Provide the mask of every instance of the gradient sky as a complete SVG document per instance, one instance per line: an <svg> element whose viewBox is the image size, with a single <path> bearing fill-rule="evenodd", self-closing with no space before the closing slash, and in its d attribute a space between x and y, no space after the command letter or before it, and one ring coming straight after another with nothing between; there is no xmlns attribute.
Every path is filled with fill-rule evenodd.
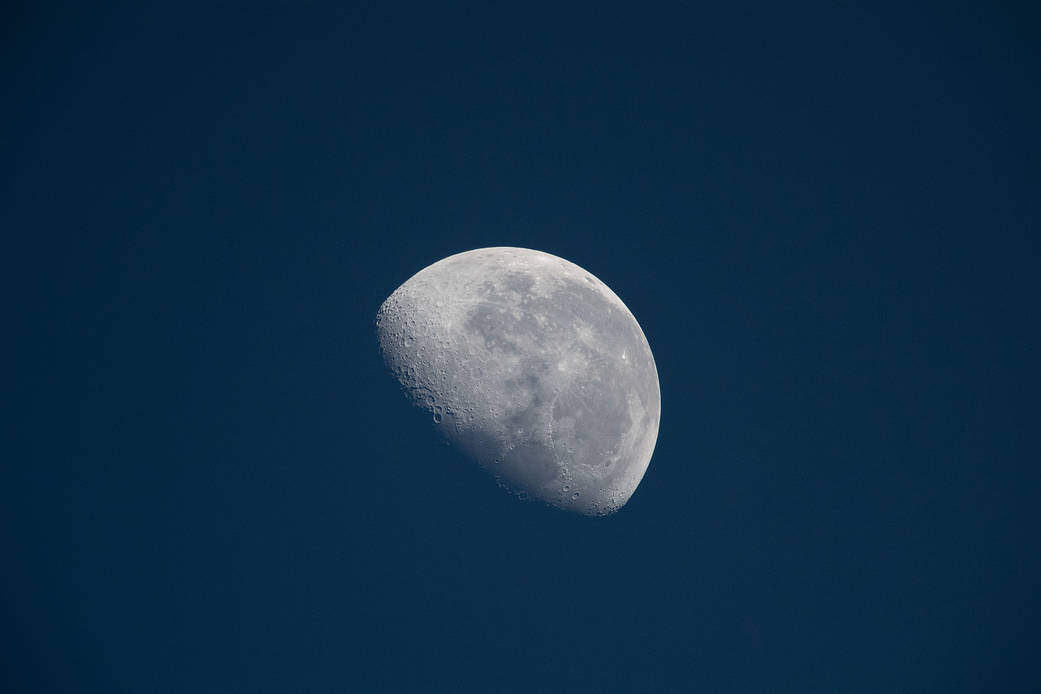
<svg viewBox="0 0 1041 694"><path fill-rule="evenodd" d="M1040 690L1041 546L1039 243L1041 160L1038 15L1031 4L945 2L678 3L665 5L498 3L125 3L95 7L24 4L4 9L0 62L8 98L0 132L3 159L4 432L0 452L0 673L16 692L1003 692ZM579 518L510 499L433 435L380 369L372 322L381 300L416 271L454 252L498 244L536 248L574 261L606 282L638 317L656 358L662 393L661 432L647 476L628 505L609 519Z"/></svg>

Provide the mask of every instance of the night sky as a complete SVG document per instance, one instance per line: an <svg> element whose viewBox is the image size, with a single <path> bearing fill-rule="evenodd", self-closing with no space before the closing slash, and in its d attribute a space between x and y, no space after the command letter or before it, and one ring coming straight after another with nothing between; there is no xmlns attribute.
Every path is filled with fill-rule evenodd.
<svg viewBox="0 0 1041 694"><path fill-rule="evenodd" d="M3 421L0 455L0 670L3 692L205 693L372 692L1041 692L1041 268L1041 23L1031 4L938 2L720 2L653 5L502 3L126 3L124 7L15 3L0 20L3 271ZM648 472L628 505L610 518L585 518L514 500L439 438L381 367L373 326L378 305L417 270L456 252L501 244L545 250L583 266L617 292L640 322L656 358L662 397L661 433Z"/></svg>

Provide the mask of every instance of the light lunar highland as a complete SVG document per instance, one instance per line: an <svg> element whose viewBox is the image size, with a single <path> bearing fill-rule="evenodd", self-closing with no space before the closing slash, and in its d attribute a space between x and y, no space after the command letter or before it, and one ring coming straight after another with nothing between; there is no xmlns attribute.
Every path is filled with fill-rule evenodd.
<svg viewBox="0 0 1041 694"><path fill-rule="evenodd" d="M426 409L444 438L473 459L519 497L539 500L558 508L594 516L612 514L628 501L648 468L657 437L660 412L660 390L653 356L640 326L624 304L608 287L578 265L546 253L522 248L500 247L474 250L447 257L418 272L389 296L377 314L377 334L384 361L414 404Z"/></svg>

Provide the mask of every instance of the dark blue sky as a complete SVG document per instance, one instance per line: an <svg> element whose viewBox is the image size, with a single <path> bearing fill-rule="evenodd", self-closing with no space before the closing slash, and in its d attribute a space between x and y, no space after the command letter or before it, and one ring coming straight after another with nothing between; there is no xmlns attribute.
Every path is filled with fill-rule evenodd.
<svg viewBox="0 0 1041 694"><path fill-rule="evenodd" d="M1039 242L1041 159L1038 16L1028 3L682 3L663 5L305 3L6 8L0 52L7 101L2 113L5 344L0 495L0 663L15 692L953 692L1038 690L1041 553ZM451 253L495 244L539 248L587 267L620 295L640 321L657 359L662 395L661 435L648 474L627 507L608 519L584 519L509 500L418 421L379 366L372 323L380 302L415 271Z"/></svg>

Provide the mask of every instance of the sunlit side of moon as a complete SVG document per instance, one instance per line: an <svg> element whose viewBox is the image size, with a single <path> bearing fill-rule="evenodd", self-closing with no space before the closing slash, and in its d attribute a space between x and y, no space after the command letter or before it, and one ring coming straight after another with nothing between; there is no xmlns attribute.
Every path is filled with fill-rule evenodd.
<svg viewBox="0 0 1041 694"><path fill-rule="evenodd" d="M473 250L448 257L420 271L392 293L377 312L377 334L383 358L414 404L427 410L442 435L520 497L539 500L556 507L588 515L608 515L627 503L648 467L656 441L660 414L660 392L654 359L639 324L619 298L599 280L575 264L547 253L519 248L499 247Z"/></svg>

